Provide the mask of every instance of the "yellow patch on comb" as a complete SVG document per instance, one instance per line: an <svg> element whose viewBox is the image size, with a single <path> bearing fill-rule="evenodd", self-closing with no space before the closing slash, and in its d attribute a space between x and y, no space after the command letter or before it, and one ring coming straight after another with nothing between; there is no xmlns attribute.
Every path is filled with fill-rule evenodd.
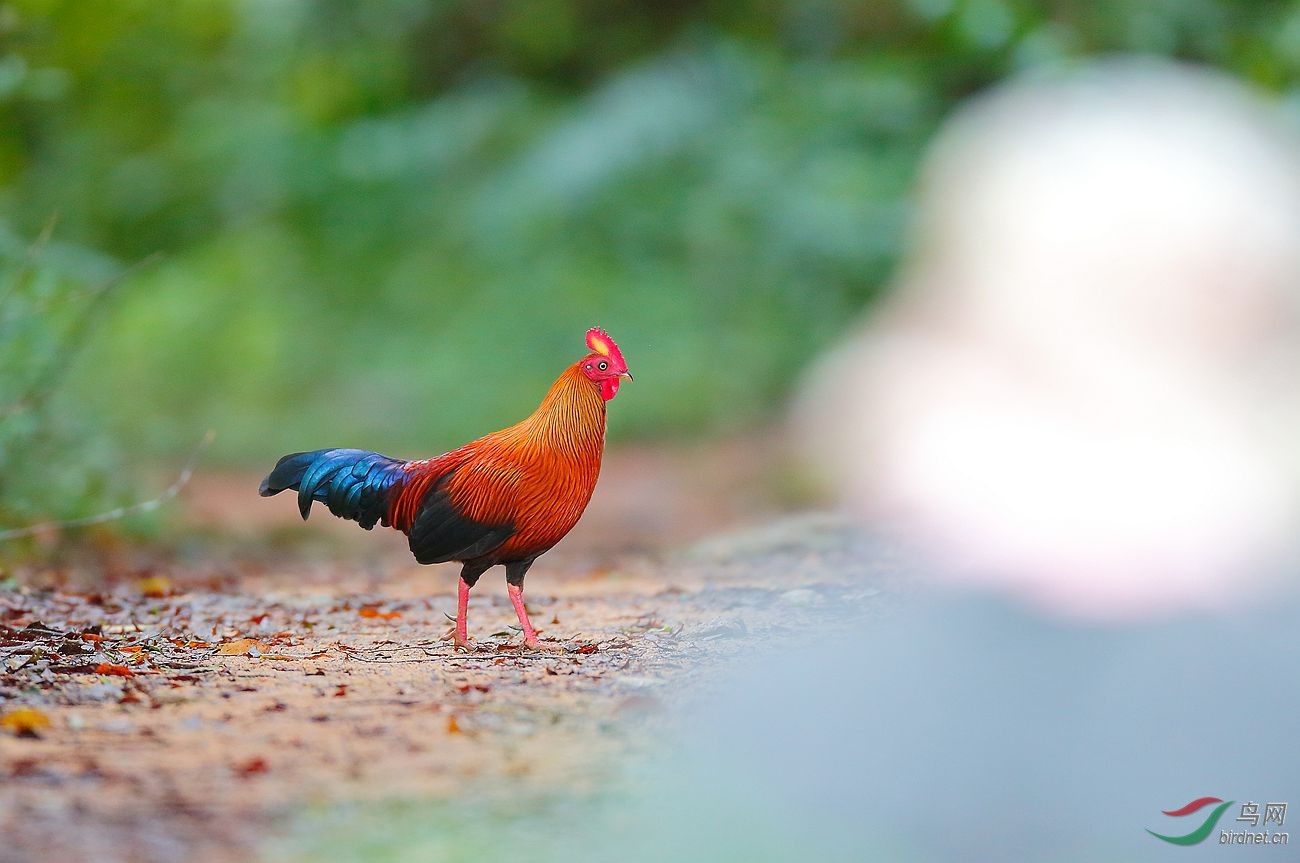
<svg viewBox="0 0 1300 863"><path fill-rule="evenodd" d="M590 349L604 356L608 357L616 347L611 338L602 330L598 328L593 328L587 332L587 344Z"/></svg>
<svg viewBox="0 0 1300 863"><path fill-rule="evenodd" d="M626 366L619 348L612 338L602 329L597 326L587 330L586 341L590 350L608 358L617 366Z"/></svg>

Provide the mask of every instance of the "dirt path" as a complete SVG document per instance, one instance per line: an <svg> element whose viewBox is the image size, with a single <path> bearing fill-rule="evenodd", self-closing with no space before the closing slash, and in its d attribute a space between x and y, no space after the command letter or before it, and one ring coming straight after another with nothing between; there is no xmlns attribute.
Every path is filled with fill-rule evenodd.
<svg viewBox="0 0 1300 863"><path fill-rule="evenodd" d="M0 734L0 860L240 861L256 859L304 808L353 801L519 795L598 788L626 752L654 743L672 723L675 706L728 661L761 641L798 632L814 611L838 603L889 605L897 583L874 549L871 562L837 526L822 520L806 519L700 546L692 554L664 559L629 557L595 568L568 565L528 582L530 609L546 635L565 637L563 654L522 654L511 648L513 615L500 583L484 578L471 604L471 628L483 643L477 654L457 654L443 638L453 606L454 575L406 566L377 585L372 575L303 564L302 572L253 573L211 589L192 587L174 570L181 592L149 598L163 583L136 582L104 595L10 588L0 592L0 686L10 733Z"/></svg>

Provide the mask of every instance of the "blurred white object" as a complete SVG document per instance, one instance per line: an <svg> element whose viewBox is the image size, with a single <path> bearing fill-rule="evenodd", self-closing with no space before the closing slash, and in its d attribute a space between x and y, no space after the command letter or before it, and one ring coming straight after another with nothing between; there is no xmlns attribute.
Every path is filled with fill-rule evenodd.
<svg viewBox="0 0 1300 863"><path fill-rule="evenodd" d="M859 336L820 365L804 410L828 470L847 484L850 498L870 520L899 523L938 558L948 578L999 585L1068 613L1110 617L1203 607L1249 598L1296 530L1300 445L1300 162L1300 148L1260 100L1221 75L1163 64L1121 63L1007 86L965 108L940 137L924 172L915 244L889 304Z"/></svg>

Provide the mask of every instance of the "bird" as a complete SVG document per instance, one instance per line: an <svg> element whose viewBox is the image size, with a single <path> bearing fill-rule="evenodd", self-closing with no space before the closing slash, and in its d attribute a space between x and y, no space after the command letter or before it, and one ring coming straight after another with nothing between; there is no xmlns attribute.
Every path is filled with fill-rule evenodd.
<svg viewBox="0 0 1300 863"><path fill-rule="evenodd" d="M297 491L300 515L306 521L315 502L324 503L331 513L370 530L377 524L404 532L415 560L420 564L461 563L453 643L458 650L474 651L477 645L468 637L468 594L485 571L499 564L505 568L508 593L523 633L522 647L535 650L562 650L540 640L522 600L525 575L537 558L556 545L578 523L596 487L604 449L607 403L617 395L622 380L634 380L616 342L602 329L595 326L586 332L587 354L564 370L531 415L519 422L430 459L404 460L361 449L326 449L283 455L258 488L261 496L269 497L287 490Z"/></svg>

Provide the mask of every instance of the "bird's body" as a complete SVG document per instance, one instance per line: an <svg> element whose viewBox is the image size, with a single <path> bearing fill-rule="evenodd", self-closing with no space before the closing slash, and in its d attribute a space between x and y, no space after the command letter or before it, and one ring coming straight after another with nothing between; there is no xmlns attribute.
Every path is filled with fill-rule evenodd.
<svg viewBox="0 0 1300 863"><path fill-rule="evenodd" d="M553 547L579 520L596 486L604 447L606 408L596 388L573 366L557 380L535 412L520 423L486 436L438 458L407 464L405 488L394 498L388 516L393 526L411 536L411 548L419 561L432 563L447 553L435 539L437 525L427 517L431 491L445 496L453 511L480 525L511 525L511 532L499 546L483 550L484 562L503 563L537 556Z"/></svg>
<svg viewBox="0 0 1300 863"><path fill-rule="evenodd" d="M505 564L511 595L529 646L539 646L522 604L522 581L530 564L562 539L578 522L592 496L599 474L605 439L606 402L616 395L620 378L631 377L615 343L601 330L588 331L590 354L561 373L534 413L519 423L427 460L405 461L362 450L333 449L285 455L263 482L259 493L266 497L287 489L298 490L300 510L305 520L314 502L322 502L337 516L353 520L369 530L377 523L405 532L415 559L422 564L463 562L456 642L468 646L465 617L468 591L487 568Z"/></svg>

